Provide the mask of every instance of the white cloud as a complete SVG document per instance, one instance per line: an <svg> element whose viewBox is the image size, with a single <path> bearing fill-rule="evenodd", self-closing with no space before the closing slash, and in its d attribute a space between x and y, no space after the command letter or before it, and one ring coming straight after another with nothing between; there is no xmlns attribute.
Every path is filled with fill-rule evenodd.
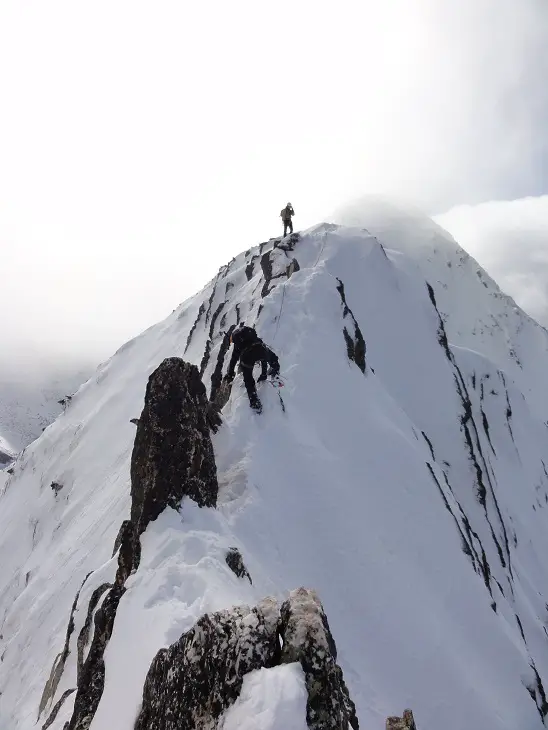
<svg viewBox="0 0 548 730"><path fill-rule="evenodd" d="M451 233L456 239L487 271L505 292L511 295L520 306L543 325L548 327L548 196L510 201L498 201L485 203L477 206L459 206L436 218L437 222Z"/></svg>
<svg viewBox="0 0 548 730"><path fill-rule="evenodd" d="M131 0L98 0L90 4L61 0L38 3L4 0L0 5L0 65L3 69L0 126L0 238L2 269L0 300L4 349L13 361L47 355L64 359L73 353L98 361L127 339L166 314L197 289L232 255L279 232L278 212L289 198L295 205L299 229L317 222L340 203L367 193L399 195L433 212L458 203L535 193L546 187L547 150L548 4L543 0L342 0L336 4L306 0L263 3L252 0L144 3Z"/></svg>

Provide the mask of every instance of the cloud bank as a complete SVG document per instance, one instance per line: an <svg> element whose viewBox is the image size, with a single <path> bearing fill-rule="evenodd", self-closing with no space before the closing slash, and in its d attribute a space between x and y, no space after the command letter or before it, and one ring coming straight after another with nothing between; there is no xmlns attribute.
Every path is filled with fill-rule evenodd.
<svg viewBox="0 0 548 730"><path fill-rule="evenodd" d="M306 228L346 201L367 194L396 195L432 213L458 205L538 194L548 191L548 52L548 3L544 0L341 0L336 6L311 0L258 3L254 0L136 3L131 0L96 0L92 5L59 0L39 4L5 0L0 5L0 65L4 70L0 124L0 309L4 367L21 372L22 368L72 367L72 359L98 363L127 339L166 315L201 286L233 255L280 232L278 212L288 199L296 206L296 228Z"/></svg>
<svg viewBox="0 0 548 730"><path fill-rule="evenodd" d="M548 196L510 201L489 202L476 206L458 206L434 219L452 234L456 239L486 270L505 292L512 296L521 307L543 325L548 328Z"/></svg>

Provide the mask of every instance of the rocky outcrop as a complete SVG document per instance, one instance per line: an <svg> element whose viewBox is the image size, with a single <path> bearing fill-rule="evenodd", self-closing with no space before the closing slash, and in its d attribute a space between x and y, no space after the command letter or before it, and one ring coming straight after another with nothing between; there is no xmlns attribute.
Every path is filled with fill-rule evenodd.
<svg viewBox="0 0 548 730"><path fill-rule="evenodd" d="M210 407L205 388L196 367L178 358L167 358L150 377L145 396L145 405L138 423L131 464L131 522L138 536L167 506L178 509L184 496L188 496L200 505L212 507L216 505L218 488L216 466L210 434L209 412Z"/></svg>
<svg viewBox="0 0 548 730"><path fill-rule="evenodd" d="M51 486L52 491L55 493L56 497L57 495L62 489L64 485L63 484L59 482L53 481L50 486Z"/></svg>
<svg viewBox="0 0 548 730"><path fill-rule="evenodd" d="M266 598L253 608L244 605L202 617L193 628L167 649L160 650L153 661L145 682L142 706L133 730L213 730L218 727L221 716L238 698L245 674L256 669L273 667L285 663L301 662L308 692L307 723L312 730L346 730L351 726L355 730L359 728L354 705L349 696L340 667L336 664L336 647L321 603L314 591L301 588L292 592L280 610L274 598Z"/></svg>
<svg viewBox="0 0 548 730"><path fill-rule="evenodd" d="M386 730L417 730L416 727L412 711L408 709L403 712L403 717L389 717L386 722Z"/></svg>
<svg viewBox="0 0 548 730"><path fill-rule="evenodd" d="M279 646L277 634L278 606L275 600L267 598L253 608L241 606L202 617L193 628L167 649L160 650L153 661L145 681L142 706L133 730L193 730L215 728L221 715L239 696L245 674L253 670L276 665L279 660Z"/></svg>
<svg viewBox="0 0 548 730"><path fill-rule="evenodd" d="M55 658L50 674L43 691L38 711L38 719L47 706L54 697L61 678L64 671L66 661L70 653L70 641L75 628L74 618L78 605L78 601L83 587L92 573L88 573L84 579L76 595L71 608L63 650Z"/></svg>
<svg viewBox="0 0 548 730"><path fill-rule="evenodd" d="M272 290L271 282L277 279L284 278L289 279L292 274L300 270L300 267L296 258L289 257L288 253L293 251L300 237L298 233L294 233L287 239L278 243L276 241L272 250L261 255L260 264L262 270L264 281L261 291L261 298L266 297ZM286 254L281 258L285 263L281 263L275 254L281 250ZM278 273L274 273L274 264L277 272Z"/></svg>
<svg viewBox="0 0 548 730"><path fill-rule="evenodd" d="M166 507L179 508L184 497L189 497L202 506L215 506L218 488L216 467L210 433L213 426L211 408L197 368L178 358L165 359L150 377L145 396L145 405L137 424L137 431L131 461L131 512L129 520L124 521L117 537L115 547L118 551L118 566L114 585L103 584L93 592L87 612L86 621L78 639L78 685L72 718L67 725L68 730L89 730L104 689L105 673L104 654L112 633L119 603L126 590L125 584L130 574L138 568L140 560L140 537L150 522L156 519ZM93 635L87 656L84 661L84 651L87 644L94 610L107 589L109 590L93 618Z"/></svg>
<svg viewBox="0 0 548 730"><path fill-rule="evenodd" d="M340 296L343 309L343 319L345 323L343 326L343 334L347 349L348 358L354 362L365 375L366 369L366 346L364 338L358 323L352 311L348 305L343 282L337 278L338 283L337 290ZM346 324L346 323L350 324L350 332Z"/></svg>
<svg viewBox="0 0 548 730"><path fill-rule="evenodd" d="M336 663L337 651L322 604L314 591L300 588L291 592L289 599L283 603L281 610L280 633L283 639L282 663L300 662L305 675L308 694L307 709L307 723L311 730L346 730L351 726L354 730L358 730L359 726L354 704L350 698L341 669Z"/></svg>
<svg viewBox="0 0 548 730"><path fill-rule="evenodd" d="M223 383L222 375L225 358L231 344L231 335L236 326L232 324L224 335L218 354L215 368L211 378L211 383L210 400L218 412L225 404L230 392L230 388L222 388L229 385L226 381ZM225 394L228 389L228 395Z"/></svg>
<svg viewBox="0 0 548 730"><path fill-rule="evenodd" d="M73 688L65 691L53 709L50 715L42 727L42 730L46 730L52 725L56 718L65 701L69 696L75 692L75 688Z"/></svg>
<svg viewBox="0 0 548 730"><path fill-rule="evenodd" d="M238 578L247 578L252 585L252 579L243 561L240 551L235 546L228 549L226 556L226 563Z"/></svg>

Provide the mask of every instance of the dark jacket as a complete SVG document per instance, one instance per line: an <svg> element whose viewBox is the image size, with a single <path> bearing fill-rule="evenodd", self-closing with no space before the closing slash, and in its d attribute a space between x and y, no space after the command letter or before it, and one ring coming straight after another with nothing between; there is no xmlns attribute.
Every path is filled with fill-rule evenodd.
<svg viewBox="0 0 548 730"><path fill-rule="evenodd" d="M292 216L295 215L294 210L292 206L286 206L281 212L280 214L284 222L288 222L291 221Z"/></svg>
<svg viewBox="0 0 548 730"><path fill-rule="evenodd" d="M263 341L256 335L243 340L234 335L233 351L227 373L228 378L233 378L236 364L239 360L241 367L253 369L256 363L260 361L262 369L261 378L266 379L268 364L276 375L279 371L279 362L277 357L273 351L265 345Z"/></svg>

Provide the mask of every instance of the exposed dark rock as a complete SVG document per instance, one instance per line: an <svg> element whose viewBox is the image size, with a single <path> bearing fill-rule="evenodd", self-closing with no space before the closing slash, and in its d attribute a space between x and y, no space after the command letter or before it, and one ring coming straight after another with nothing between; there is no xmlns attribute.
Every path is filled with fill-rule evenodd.
<svg viewBox="0 0 548 730"><path fill-rule="evenodd" d="M137 569L140 563L141 553L139 535L136 531L134 523L130 520L122 523L126 525L121 532L121 538L120 547L118 553L118 567L115 579L115 585L122 586L133 571Z"/></svg>
<svg viewBox="0 0 548 730"><path fill-rule="evenodd" d="M84 664L84 652L89 640L92 617L100 599L107 589L112 588L111 583L104 583L94 590L90 599L85 622L78 636L77 643L77 679L79 682L81 676Z"/></svg>
<svg viewBox="0 0 548 730"><path fill-rule="evenodd" d="M108 586L102 585L94 591L89 604L86 623L79 637L79 650L78 687L71 719L66 730L89 730L103 692L105 677L104 653L111 636L119 603L125 592L125 583L131 572L138 568L140 560L140 536L147 526L168 506L178 509L184 496L189 496L201 506L215 506L218 488L216 468L210 434L210 405L197 368L178 358L165 359L149 378L143 411L139 419L131 463L131 492L132 502L130 519L124 522L119 532L118 568L114 582L94 616L94 633L86 660L82 664L84 649L88 642L89 626L94 609Z"/></svg>
<svg viewBox="0 0 548 730"><path fill-rule="evenodd" d="M215 324L218 317L224 307L226 302L225 303L224 301L219 304L212 317L209 332L209 338L212 339L213 337Z"/></svg>
<svg viewBox="0 0 548 730"><path fill-rule="evenodd" d="M253 670L277 665L279 657L279 644L277 634L278 606L275 600L266 598L251 610L247 605L201 617L195 626L167 649L161 649L153 660L145 681L142 706L133 730L195 730L216 727L219 717L239 697L244 675Z"/></svg>
<svg viewBox="0 0 548 730"><path fill-rule="evenodd" d="M222 273L223 278L226 277L229 272L231 268L233 263L235 262L235 258L233 257L228 263L220 268L219 272L220 274Z"/></svg>
<svg viewBox="0 0 548 730"><path fill-rule="evenodd" d="M42 725L42 730L47 730L52 724L55 720L61 708L68 696L77 690L73 687L72 689L66 690L61 697L54 707L51 713L46 722Z"/></svg>
<svg viewBox="0 0 548 730"><path fill-rule="evenodd" d="M226 355L230 347L230 338L235 327L235 325L231 325L225 334L218 353L216 366L211 378L211 385L210 398L211 402L215 404L217 395L222 382L222 374Z"/></svg>
<svg viewBox="0 0 548 730"><path fill-rule="evenodd" d="M0 465L5 465L10 463L13 461L13 457L10 455L0 450ZM8 470L8 473L13 473L13 470Z"/></svg>
<svg viewBox="0 0 548 730"><path fill-rule="evenodd" d="M486 415L482 408L480 408L480 411L482 419L482 424L487 438L492 451L496 457L496 453L491 440L490 434L490 430L488 420Z"/></svg>
<svg viewBox="0 0 548 730"><path fill-rule="evenodd" d="M427 443L432 457L432 459L435 463L435 456L432 443L424 431L421 431L423 437Z"/></svg>
<svg viewBox="0 0 548 730"><path fill-rule="evenodd" d="M350 698L340 668L336 663L336 647L321 603L314 592L302 588L292 592L280 611L274 598L267 598L251 609L245 605L203 616L193 628L168 648L159 651L152 663L144 685L142 706L133 730L216 730L220 717L239 696L245 674L256 669L273 667L285 663L300 662L305 674L308 693L307 722L311 730L359 730L354 704Z"/></svg>
<svg viewBox="0 0 548 730"><path fill-rule="evenodd" d="M210 429L215 434L223 423L222 418L219 413L219 409L217 407L215 403L209 403L208 406L206 416L207 422Z"/></svg>
<svg viewBox="0 0 548 730"><path fill-rule="evenodd" d="M212 404L216 411L218 415L222 409L228 401L230 396L232 384L226 380L222 380L215 393L215 400Z"/></svg>
<svg viewBox="0 0 548 730"><path fill-rule="evenodd" d="M264 278L264 283L261 292L261 297L265 297L269 292L269 285L272 278L272 263L270 257L270 251L262 255L260 262Z"/></svg>
<svg viewBox="0 0 548 730"><path fill-rule="evenodd" d="M264 282L261 291L261 297L264 298L269 294L271 290L270 285L271 281L284 277L289 278L290 274L288 273L291 263L287 266L286 270L274 276L272 272L272 267L271 252L268 252L262 255L260 262L264 278ZM293 268L291 272L298 270L298 268ZM292 260L296 265L298 267L296 260Z"/></svg>
<svg viewBox="0 0 548 730"><path fill-rule="evenodd" d="M199 308L196 318L192 326L188 336L184 352L186 353L189 347L194 333L199 322L201 318L204 314L206 310L205 303L202 303Z"/></svg>
<svg viewBox="0 0 548 730"><path fill-rule="evenodd" d="M64 485L61 483L53 481L50 486L53 491L54 491L55 495L57 495Z"/></svg>
<svg viewBox="0 0 548 730"><path fill-rule="evenodd" d="M203 377L207 366L208 365L212 347L213 344L211 339L208 339L205 347L203 356L200 365L200 377Z"/></svg>
<svg viewBox="0 0 548 730"><path fill-rule="evenodd" d="M307 725L312 730L346 730L351 726L354 730L358 730L359 726L354 704L350 698L340 667L336 663L337 654L335 645L322 604L314 591L300 588L291 592L289 599L283 603L281 610L280 632L283 640L282 655L282 663L300 662L304 672L308 694L307 707Z"/></svg>
<svg viewBox="0 0 548 730"><path fill-rule="evenodd" d="M513 580L513 573L508 535L496 495L494 478L491 474L487 461L484 456L478 428L473 415L472 404L465 380L449 345L443 319L437 307L434 291L428 282L427 287L431 302L435 309L438 317L438 339L454 372L454 380L457 393L461 401L463 410L460 421L465 443L476 477L477 492L478 500L482 506L502 567L508 570L509 580ZM492 500L502 535L504 550L496 535L488 508L487 499L488 489Z"/></svg>
<svg viewBox="0 0 548 730"><path fill-rule="evenodd" d="M430 300L435 309L437 310L437 304L433 287L427 282L426 283L426 284Z"/></svg>
<svg viewBox="0 0 548 730"><path fill-rule="evenodd" d="M114 557L120 548L124 537L124 534L129 531L130 533L132 530L131 520L124 520L121 525L118 532L117 537L116 537L112 554L112 557Z"/></svg>
<svg viewBox="0 0 548 730"><path fill-rule="evenodd" d="M509 394L506 388L506 397L507 407L505 412L507 424L508 429L513 442L515 443L511 422L512 416L512 409L510 403ZM503 377L503 383L504 381L504 375Z"/></svg>
<svg viewBox="0 0 548 730"><path fill-rule="evenodd" d="M72 400L73 395L66 395L66 396L58 401L58 404L62 406L64 411L67 409L70 404Z"/></svg>
<svg viewBox="0 0 548 730"><path fill-rule="evenodd" d="M88 573L82 582L81 586L77 592L71 608L63 650L55 658L50 674L43 691L39 705L38 716L39 719L47 704L54 698L60 680L63 673L65 664L70 652L70 642L71 636L74 630L74 616L81 591L85 583L92 573Z"/></svg>
<svg viewBox="0 0 548 730"><path fill-rule="evenodd" d="M168 506L178 509L184 496L189 496L201 506L216 506L218 487L215 461L208 420L209 403L204 385L195 366L187 363L179 358L167 358L150 377L145 396L145 404L137 429L131 464L131 494L132 498L131 519L136 535L140 535L151 520L155 519Z"/></svg>
<svg viewBox="0 0 548 730"><path fill-rule="evenodd" d="M293 258L288 266L286 270L286 275L288 279L295 273L300 270L300 267L298 263L297 259Z"/></svg>
<svg viewBox="0 0 548 730"><path fill-rule="evenodd" d="M462 529L458 519L454 513L438 479L430 463L426 462L427 468L432 478L438 489L446 508L453 518L460 535L463 552L471 559L474 568L478 573L480 561L475 551L469 534L465 534ZM487 583L488 590L491 592L490 583Z"/></svg>
<svg viewBox="0 0 548 730"><path fill-rule="evenodd" d="M238 578L247 578L252 585L252 579L243 561L240 551L236 547L232 547L227 550L226 559L227 564Z"/></svg>
<svg viewBox="0 0 548 730"><path fill-rule="evenodd" d="M104 688L105 673L104 652L111 636L118 606L125 589L124 585L115 585L108 593L101 607L95 615L94 624L94 635L87 658L82 668L78 684L73 713L68 725L68 730L87 730L90 726L100 701Z"/></svg>
<svg viewBox="0 0 548 730"><path fill-rule="evenodd" d="M546 695L541 678L533 661L531 659L531 668L535 674L536 688L535 696L533 697L540 715L544 722L544 720L548 714L548 704Z"/></svg>
<svg viewBox="0 0 548 730"><path fill-rule="evenodd" d="M139 421L139 419L137 418L132 418L131 420L130 418L130 423L135 424L133 425L138 425Z"/></svg>
<svg viewBox="0 0 548 730"><path fill-rule="evenodd" d="M417 730L412 711L408 709L404 711L402 718L398 717L389 717L386 722L386 730Z"/></svg>
<svg viewBox="0 0 548 730"><path fill-rule="evenodd" d="M515 615L516 621L518 625L524 644L527 644L526 639L524 632L523 625L520 618L516 613Z"/></svg>
<svg viewBox="0 0 548 730"><path fill-rule="evenodd" d="M209 322L211 311L216 294L217 284L221 275L223 271L223 267L222 266L214 282L212 292L209 298L208 303L205 320L206 324Z"/></svg>
<svg viewBox="0 0 548 730"><path fill-rule="evenodd" d="M352 322L353 335L349 332L346 326L343 327L343 333L347 348L348 357L365 373L366 367L365 355L366 351L365 341L360 328L352 312L347 303L343 282L337 278L338 283L337 290L339 293L343 307L343 319L346 320L348 316Z"/></svg>
<svg viewBox="0 0 548 730"><path fill-rule="evenodd" d="M287 237L280 241L277 245L277 247L285 251L293 251L298 240L299 242L300 234L296 232Z"/></svg>
<svg viewBox="0 0 548 730"><path fill-rule="evenodd" d="M245 269L245 271L246 277L248 281L253 277L254 269L254 264L258 257L257 256L253 256L251 260L247 265Z"/></svg>

